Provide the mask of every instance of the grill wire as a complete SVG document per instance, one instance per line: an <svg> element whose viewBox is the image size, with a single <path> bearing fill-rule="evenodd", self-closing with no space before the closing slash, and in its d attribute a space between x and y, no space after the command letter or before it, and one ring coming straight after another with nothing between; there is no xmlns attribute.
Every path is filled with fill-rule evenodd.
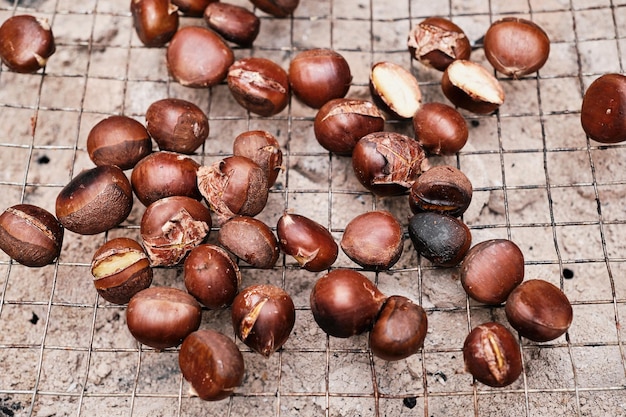
<svg viewBox="0 0 626 417"><path fill-rule="evenodd" d="M92 253L108 239L120 236L136 237L143 208L137 200L128 221L105 234L87 237L66 232L61 258L53 265L31 270L0 256L0 416L193 416L197 415L338 416L583 416L626 415L626 366L620 317L626 314L626 170L626 146L603 146L586 139L579 125L579 105L587 84L605 72L623 72L626 0L461 0L439 1L406 0L302 1L294 16L280 20L256 11L262 20L261 34L252 48L235 48L236 57L259 56L270 58L287 68L291 56L310 47L331 47L347 57L355 77L348 97L369 98L367 79L370 65L386 59L409 67L421 82L425 101L445 101L439 89L440 74L409 60L405 38L412 26L431 14L449 17L478 45L489 23L505 15L527 16L544 27L553 41L550 60L539 73L518 81L501 79L508 98L496 114L481 117L464 112L470 127L470 143L454 157L432 159L435 164L454 164L468 175L474 186L474 200L465 218L476 242L495 236L513 239L526 257L526 278L543 278L561 287L572 301L575 321L567 335L543 345L521 340L525 372L509 388L493 389L477 383L463 369L461 346L470 328L490 319L506 323L502 306L486 307L467 300L453 269L436 268L417 256L407 238L402 258L389 272L365 272L388 295L403 294L426 307L430 327L423 350L404 361L389 363L374 358L368 350L366 335L344 340L329 338L313 322L307 298L317 275L302 271L286 256L271 271L257 271L242 264L243 284L274 283L291 293L297 308L297 325L285 347L266 360L239 343L247 365L244 383L230 399L212 404L191 397L178 368L176 348L158 352L134 342L125 327L124 309L98 299L88 271ZM277 136L285 154L285 167L260 218L273 227L284 210L291 210L322 222L339 239L347 222L358 213L373 209L390 209L406 226L409 213L406 198L379 199L364 190L353 178L349 158L330 155L316 143L312 129L315 112L293 100L284 112L267 120L244 112L231 98L225 83L208 90L185 89L168 79L163 48L144 48L134 33L127 0L0 0L0 20L25 12L50 19L58 47L44 72L26 75L0 69L0 198L2 209L22 202L40 205L53 213L56 194L77 172L91 166L85 147L86 134L95 123L110 114L126 114L142 120L149 104L166 96L188 99L203 108L210 118L211 135L193 158L205 165L230 154L233 137L247 129L266 129ZM203 327L214 328L234 337L228 310L203 312ZM182 286L181 268L157 268L153 285ZM411 134L411 124L389 121L387 129ZM334 267L358 268L342 254ZM480 48L476 47L471 58L488 66ZM183 18L182 25L203 24L199 19ZM233 2L250 8L248 1Z"/></svg>

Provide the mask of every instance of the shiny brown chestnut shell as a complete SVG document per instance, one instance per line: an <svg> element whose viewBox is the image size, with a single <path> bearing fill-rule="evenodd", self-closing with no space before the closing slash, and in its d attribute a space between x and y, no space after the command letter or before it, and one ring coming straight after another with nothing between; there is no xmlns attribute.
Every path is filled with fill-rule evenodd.
<svg viewBox="0 0 626 417"><path fill-rule="evenodd" d="M600 76L591 83L585 92L583 97L580 116L582 127L589 138L601 143L610 144L626 141L626 75L612 73Z"/></svg>
<svg viewBox="0 0 626 417"><path fill-rule="evenodd" d="M8 67L12 70L21 73L34 73L45 66L49 57L55 53L56 49L54 37L48 20L29 15L15 15L4 21L0 27L0 60Z"/></svg>
<svg viewBox="0 0 626 417"><path fill-rule="evenodd" d="M500 83L489 71L479 64L465 60L455 60L445 69L441 82L441 87L445 96L456 106L477 114L486 114L494 112L504 102L505 94L503 89Z"/></svg>
<svg viewBox="0 0 626 417"><path fill-rule="evenodd" d="M160 150L187 154L191 154L203 145L209 134L209 121L203 110L193 103L186 100L171 98L166 98L153 102L148 108L145 115L146 123L146 129L157 144Z"/></svg>
<svg viewBox="0 0 626 417"><path fill-rule="evenodd" d="M170 0L132 0L130 8L136 33L143 44L149 47L160 47L169 42L179 27L179 20L178 7L172 4Z"/></svg>
<svg viewBox="0 0 626 417"><path fill-rule="evenodd" d="M432 102L423 104L414 115L412 120L416 139L429 154L440 155L452 155L456 153L464 147L469 137L469 133L467 124L464 118L455 108L443 103Z"/></svg>
<svg viewBox="0 0 626 417"><path fill-rule="evenodd" d="M219 0L171 0L178 8L181 13L186 16L197 17L201 17L204 11L208 5Z"/></svg>
<svg viewBox="0 0 626 417"><path fill-rule="evenodd" d="M299 3L299 0L250 0L253 5L257 7L261 10L269 14L280 18L290 16L297 7Z"/></svg>
<svg viewBox="0 0 626 417"><path fill-rule="evenodd" d="M272 285L253 285L244 289L236 296L231 307L233 328L238 338L251 349L267 358L286 342L295 324L295 309L294 304L289 294L282 289Z"/></svg>
<svg viewBox="0 0 626 417"><path fill-rule="evenodd" d="M133 168L137 162L152 152L152 142L149 133L143 125L136 120L126 116L115 115L106 118L100 121L91 128L87 138L87 150L90 158L94 164L98 166L105 165L116 165L123 170Z"/></svg>
<svg viewBox="0 0 626 417"><path fill-rule="evenodd" d="M410 71L395 63L384 61L373 65L370 72L369 87L371 95L375 103L383 110L395 118L402 119L407 119L412 117L418 111L421 106L422 100L422 95L419 83Z"/></svg>
<svg viewBox="0 0 626 417"><path fill-rule="evenodd" d="M444 214L432 212L424 212L413 215L409 222L409 235L417 252L422 256L437 266L451 267L457 265L464 257L471 245L471 233L468 227L458 218Z"/></svg>
<svg viewBox="0 0 626 417"><path fill-rule="evenodd" d="M205 9L203 13L204 19L209 27L218 33L225 39L241 46L248 46L252 44L258 35L260 28L260 19L251 11L243 7L233 4L217 1L209 4Z"/></svg>
<svg viewBox="0 0 626 417"><path fill-rule="evenodd" d="M266 224L259 220L248 216L235 216L227 221L220 227L217 238L220 244L239 258L254 267L262 269L268 269L273 267L278 259L280 252L278 242L271 229Z"/></svg>
<svg viewBox="0 0 626 417"><path fill-rule="evenodd" d="M273 186L283 166L283 153L277 140L271 133L261 130L248 131L243 132L236 137L233 143L233 154L237 156L242 156L250 159L263 169L267 177L269 187Z"/></svg>
<svg viewBox="0 0 626 417"><path fill-rule="evenodd" d="M456 217L461 216L467 209L471 203L473 192L473 187L470 181L462 171L454 167L446 165L432 167L420 175L411 187L409 194L409 205L412 212L415 213L427 211L444 213Z"/></svg>
<svg viewBox="0 0 626 417"><path fill-rule="evenodd" d="M23 265L30 267L41 267L51 263L60 256L64 234L63 228L59 221L49 212L41 207L29 204L19 204L7 208L0 216L0 249L13 259Z"/></svg>
<svg viewBox="0 0 626 417"><path fill-rule="evenodd" d="M412 28L408 37L407 44L411 56L423 64L434 68L440 71L444 71L451 62L458 59L462 59L466 60L470 58L471 50L471 45L469 40L462 29L450 20L440 17L429 17Z"/></svg>

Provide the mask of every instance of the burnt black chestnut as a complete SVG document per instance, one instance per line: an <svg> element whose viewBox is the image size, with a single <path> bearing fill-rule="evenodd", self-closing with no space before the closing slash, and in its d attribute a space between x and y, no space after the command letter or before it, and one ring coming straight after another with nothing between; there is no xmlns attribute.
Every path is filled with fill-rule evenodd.
<svg viewBox="0 0 626 417"><path fill-rule="evenodd" d="M453 155L464 147L469 137L469 133L467 124L464 118L455 108L443 103L432 102L423 104L414 115L412 120L416 139L429 154L440 155Z"/></svg>
<svg viewBox="0 0 626 417"><path fill-rule="evenodd" d="M409 235L418 253L430 261L435 265L440 266L451 267L457 265L463 258L470 247L471 243L471 233L468 227L458 218L444 214L433 212L422 212L412 216L409 223Z"/></svg>
<svg viewBox="0 0 626 417"><path fill-rule="evenodd" d="M12 70L21 73L33 73L44 67L51 56L55 53L56 49L54 37L49 22L45 19L29 15L15 15L7 19L0 27L0 58L4 64Z"/></svg>
<svg viewBox="0 0 626 417"><path fill-rule="evenodd" d="M423 64L434 68L440 71L444 71L451 62L458 59L462 59L466 60L470 58L471 50L471 45L469 40L462 29L450 20L440 17L429 17L412 28L409 34L407 43L411 56Z"/></svg>
<svg viewBox="0 0 626 417"><path fill-rule="evenodd" d="M87 150L90 158L95 165L116 165L123 170L127 170L134 167L140 160L148 155L152 152L152 142L149 133L144 125L136 120L126 116L119 115L115 115L106 118L100 121L90 129L87 139Z"/></svg>
<svg viewBox="0 0 626 417"><path fill-rule="evenodd" d="M153 102L148 108L145 116L146 122L146 129L157 144L160 150L188 154L192 154L205 142L209 134L209 121L203 110L193 103L186 100L171 98L166 98Z"/></svg>
<svg viewBox="0 0 626 417"><path fill-rule="evenodd" d="M170 0L132 0L130 8L133 18L134 27L137 34L142 43L149 47L159 47L164 45L169 42L179 27L179 20L178 7L171 3Z"/></svg>
<svg viewBox="0 0 626 417"><path fill-rule="evenodd" d="M409 195L409 204L410 208L413 213L428 211L444 213L456 217L461 216L467 209L471 203L473 192L473 187L470 181L464 173L458 169L454 167L446 165L442 165L432 167L420 175L411 187Z"/></svg>

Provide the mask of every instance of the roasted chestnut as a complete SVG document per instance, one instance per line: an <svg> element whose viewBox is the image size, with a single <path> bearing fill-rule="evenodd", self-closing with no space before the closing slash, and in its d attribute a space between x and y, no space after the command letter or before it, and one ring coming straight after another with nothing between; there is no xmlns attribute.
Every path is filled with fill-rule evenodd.
<svg viewBox="0 0 626 417"><path fill-rule="evenodd" d="M178 7L171 3L170 0L132 0L130 8L133 18L134 27L137 34L142 43L149 47L159 47L164 45L169 42L178 29L179 23Z"/></svg>
<svg viewBox="0 0 626 417"><path fill-rule="evenodd" d="M604 74L592 82L584 93L581 109L581 123L583 129L589 138L601 143L610 144L626 141L626 108L626 76L619 74Z"/></svg>
<svg viewBox="0 0 626 417"><path fill-rule="evenodd" d="M204 11L208 5L219 0L171 0L178 8L182 14L186 16L197 17L201 17Z"/></svg>
<svg viewBox="0 0 626 417"><path fill-rule="evenodd" d="M440 155L452 155L456 153L464 147L468 139L469 135L467 124L464 118L455 108L443 103L432 102L423 104L414 115L412 120L416 139L429 154Z"/></svg>
<svg viewBox="0 0 626 417"><path fill-rule="evenodd" d="M273 186L283 166L283 153L277 140L270 132L259 130L247 131L240 134L236 137L233 143L233 154L237 156L242 156L250 159L263 169L267 177L269 187Z"/></svg>
<svg viewBox="0 0 626 417"><path fill-rule="evenodd" d="M416 213L410 220L409 225L409 235L417 252L437 266L451 267L457 265L464 257L471 245L471 233L468 227L458 218L444 214L433 212Z"/></svg>
<svg viewBox="0 0 626 417"><path fill-rule="evenodd" d="M411 187L409 195L409 204L410 208L413 213L428 211L444 213L456 217L461 216L467 209L471 203L473 192L473 187L470 181L464 173L456 168L446 165L432 167L420 175Z"/></svg>
<svg viewBox="0 0 626 417"><path fill-rule="evenodd" d="M269 14L279 18L286 17L292 13L297 7L299 3L299 0L250 0L253 5L257 7L261 10Z"/></svg>
<svg viewBox="0 0 626 417"><path fill-rule="evenodd" d="M407 43L411 56L423 64L434 68L440 71L444 71L451 62L458 59L468 60L471 53L471 45L469 40L462 29L451 21L441 17L429 17L412 28L408 37Z"/></svg>
<svg viewBox="0 0 626 417"><path fill-rule="evenodd" d="M422 93L418 82L411 72L399 65L392 62L378 62L372 66L370 74L369 86L372 97L375 103L394 118L405 119L411 118L420 108L422 100Z"/></svg>
<svg viewBox="0 0 626 417"><path fill-rule="evenodd" d="M224 223L221 227L217 236L219 243L235 255L254 267L264 269L268 269L273 267L278 259L280 253L279 250L278 242L271 229L266 224L259 220L248 216L235 216Z"/></svg>
<svg viewBox="0 0 626 417"><path fill-rule="evenodd" d="M146 122L146 129L157 144L160 150L188 154L192 154L205 142L209 134L209 123L206 114L196 105L186 100L171 98L166 98L153 102L148 108L145 116Z"/></svg>
<svg viewBox="0 0 626 417"><path fill-rule="evenodd" d="M48 20L29 15L15 15L7 19L0 27L0 58L4 64L12 70L21 73L34 73L45 66L49 57L55 53L56 49L54 37Z"/></svg>
<svg viewBox="0 0 626 417"><path fill-rule="evenodd" d="M209 4L205 9L203 13L203 17L209 27L214 30L227 40L242 46L248 46L252 44L258 35L260 28L260 19L251 11L243 7L233 4L217 1Z"/></svg>
<svg viewBox="0 0 626 417"><path fill-rule="evenodd" d="M441 85L443 93L454 105L474 113L483 114L491 113L499 108L504 101L505 96L504 91L500 83L489 71L479 64L465 60L454 60L447 68L442 76Z"/></svg>

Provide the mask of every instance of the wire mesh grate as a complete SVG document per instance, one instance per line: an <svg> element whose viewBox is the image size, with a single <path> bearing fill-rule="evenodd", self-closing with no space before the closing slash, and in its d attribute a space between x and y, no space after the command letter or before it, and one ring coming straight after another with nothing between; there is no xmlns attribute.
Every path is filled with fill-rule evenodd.
<svg viewBox="0 0 626 417"><path fill-rule="evenodd" d="M601 74L624 71L626 0L475 0L469 1L303 0L293 16L282 20L254 11L262 18L261 33L252 48L235 48L236 57L263 56L287 67L295 52L314 47L331 47L346 57L355 76L348 96L369 99L368 77L371 64L386 59L410 68L420 81L425 101L445 101L439 87L440 74L410 60L405 41L410 28L428 15L451 17L477 45L489 24L504 14L529 17L545 28L552 40L550 60L539 73L517 81L501 79L508 99L495 115L481 116L465 113L470 127L470 142L458 155L433 160L459 167L474 183L474 200L464 219L471 228L474 242L496 237L512 238L525 253L527 277L546 279L562 288L574 305L574 322L568 334L550 343L536 344L522 339L524 373L517 382L501 390L475 384L463 370L462 343L471 328L487 319L506 323L503 307L486 307L468 300L453 269L437 268L417 256L407 238L402 258L389 272L364 272L387 294L404 294L427 308L430 329L422 352L400 362L381 362L369 353L366 336L345 339L328 338L314 323L307 298L317 275L302 271L286 256L270 271L258 271L241 264L244 285L273 282L291 293L298 311L293 334L283 349L266 361L240 343L247 367L243 386L228 400L210 404L189 396L178 367L176 348L158 352L135 343L125 327L124 309L97 298L88 268L94 251L108 239L120 236L136 237L143 208L137 200L126 222L105 234L85 238L67 231L61 256L56 264L37 269L24 268L0 253L0 415L17 416L163 415L168 416L208 415L327 416L491 415L560 416L626 415L626 365L620 319L626 312L626 177L624 145L605 146L586 139L579 122L580 101L587 85ZM166 96L186 99L199 105L210 117L211 135L193 158L206 165L231 153L234 136L248 129L265 129L277 136L285 154L285 166L259 219L273 226L286 208L324 223L339 240L347 222L357 214L376 208L391 210L406 225L409 213L405 198L379 199L362 189L352 174L349 158L330 155L317 144L312 128L315 111L292 99L286 111L268 119L246 113L232 98L225 83L206 91L184 88L168 78L163 48L145 48L135 36L127 0L0 0L0 21L23 12L50 19L58 47L44 72L22 75L0 68L0 187L2 208L23 202L39 205L53 212L56 195L75 173L92 166L85 149L86 135L95 123L110 114L125 114L142 120L149 104ZM203 325L232 336L229 311L203 311ZM162 268L155 271L155 284L182 287L181 268ZM410 124L388 121L386 129L412 134ZM335 267L357 268L342 253ZM481 49L476 46L471 58L488 66ZM182 25L204 24L199 19L183 18ZM247 1L232 1L251 8Z"/></svg>

